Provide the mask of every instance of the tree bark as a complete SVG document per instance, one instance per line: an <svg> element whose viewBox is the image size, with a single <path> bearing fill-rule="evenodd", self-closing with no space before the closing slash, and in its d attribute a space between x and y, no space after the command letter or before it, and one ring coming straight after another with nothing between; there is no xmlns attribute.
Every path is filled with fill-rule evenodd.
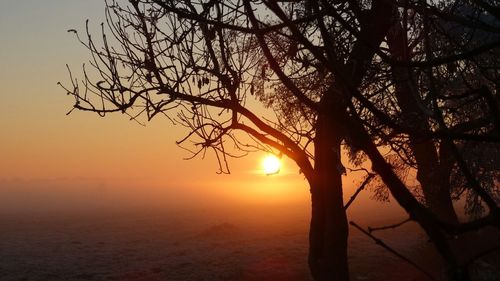
<svg viewBox="0 0 500 281"><path fill-rule="evenodd" d="M409 135L409 145L411 148L417 164L417 179L421 186L426 203L430 210L440 219L449 223L456 224L458 221L451 198L450 179L451 164L449 158L441 159L444 154L438 151L438 144L433 140L420 140L413 135ZM405 66L392 66L392 75L395 82L396 96L402 114L402 118L406 124L415 128L416 131L425 132L430 132L430 127L427 120L428 114L425 109L421 98L416 90L416 86L411 76L411 69ZM405 61L410 61L410 51L404 38L403 29L400 22L396 22L387 36L388 44L392 56L398 60ZM440 150L444 149L442 143Z"/></svg>
<svg viewBox="0 0 500 281"><path fill-rule="evenodd" d="M453 224L458 224L458 220L451 197L450 175L451 169L444 169L448 167L442 167L442 164L438 164L434 165L418 165L417 179L421 183L422 189L426 203L429 208L440 220Z"/></svg>
<svg viewBox="0 0 500 281"><path fill-rule="evenodd" d="M340 159L340 146L342 138L338 131L331 125L331 118L325 118L319 117L317 134L315 140L315 160L314 175L310 182L312 209L309 238L309 253L308 262L314 281L345 281L349 280L347 253L348 225L346 213L344 209L341 177L343 172L343 168Z"/></svg>

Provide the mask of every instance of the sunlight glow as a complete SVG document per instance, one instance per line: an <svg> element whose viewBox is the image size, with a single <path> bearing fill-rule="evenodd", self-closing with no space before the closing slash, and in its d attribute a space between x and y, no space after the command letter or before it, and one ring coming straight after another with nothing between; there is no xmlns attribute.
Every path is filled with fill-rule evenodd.
<svg viewBox="0 0 500 281"><path fill-rule="evenodd" d="M273 155L268 155L263 159L262 164L262 166L265 173L267 175L277 174L280 170L281 166L281 162L279 158Z"/></svg>

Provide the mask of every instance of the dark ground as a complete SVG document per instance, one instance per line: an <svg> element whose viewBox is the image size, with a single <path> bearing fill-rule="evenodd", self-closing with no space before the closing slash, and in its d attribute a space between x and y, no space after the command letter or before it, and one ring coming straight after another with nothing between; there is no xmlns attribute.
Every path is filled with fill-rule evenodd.
<svg viewBox="0 0 500 281"><path fill-rule="evenodd" d="M100 213L96 215L44 216L3 217L0 221L0 280L154 280L195 281L199 280L286 281L310 280L306 262L308 215L307 208L290 206L270 206L213 211L207 210L170 212L155 210ZM351 227L350 238L351 280L421 281L429 278L386 251L355 229ZM439 280L444 274L442 264L423 234L414 223L409 223L396 230L388 230L374 233L389 245L409 257L430 272ZM473 265L479 280L500 280L499 256L498 252ZM464 241L455 241L456 249L463 249L470 254L500 242L496 231L471 234L471 240L482 242L466 249ZM400 219L371 217L358 222L365 227L383 225Z"/></svg>

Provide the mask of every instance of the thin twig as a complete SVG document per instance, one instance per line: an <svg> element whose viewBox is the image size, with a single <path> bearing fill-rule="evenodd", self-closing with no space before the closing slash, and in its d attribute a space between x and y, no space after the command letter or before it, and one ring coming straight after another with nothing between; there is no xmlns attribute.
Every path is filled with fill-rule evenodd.
<svg viewBox="0 0 500 281"><path fill-rule="evenodd" d="M431 274L414 262L408 258L399 253L395 250L386 244L381 240L374 236L370 233L361 227L353 221L350 221L350 224L375 241L375 243L379 245L385 249L401 259L411 265L418 270L424 274L432 280L436 281L436 280Z"/></svg>
<svg viewBox="0 0 500 281"><path fill-rule="evenodd" d="M368 173L368 175L363 182L358 188L355 193L351 196L350 200L348 201L344 207L345 210L347 210L349 206L353 203L357 196L366 186L371 180L371 179L376 175L372 173Z"/></svg>
<svg viewBox="0 0 500 281"><path fill-rule="evenodd" d="M403 221L398 223L386 226L380 227L368 227L368 232L371 233L375 231L390 229L393 229L398 227L406 223L411 221L413 219L409 218L408 218Z"/></svg>

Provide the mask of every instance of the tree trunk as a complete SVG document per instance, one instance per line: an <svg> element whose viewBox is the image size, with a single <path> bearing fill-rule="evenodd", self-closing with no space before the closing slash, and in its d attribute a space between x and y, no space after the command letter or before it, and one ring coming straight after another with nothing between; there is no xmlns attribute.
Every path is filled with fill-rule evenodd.
<svg viewBox="0 0 500 281"><path fill-rule="evenodd" d="M435 166L418 165L419 169L417 173L417 178L421 184L426 203L430 210L441 220L453 224L458 223L458 219L454 209L451 197L450 174L450 169L445 170L441 163Z"/></svg>
<svg viewBox="0 0 500 281"><path fill-rule="evenodd" d="M410 134L409 139L409 145L411 148L417 164L417 179L421 185L424 197L427 205L432 212L436 214L439 219L453 224L459 223L452 203L450 185L450 169L451 165L449 158L441 159L442 153L438 153L438 147L434 140L421 140ZM428 113L419 94L415 89L417 87L411 77L411 69L405 66L393 66L392 71L392 75L395 81L396 95L404 123L412 127L417 131L424 132L430 132L430 127L427 120ZM388 34L388 43L391 54L394 58L403 61L410 61L410 52L405 42L403 31L401 23L397 22Z"/></svg>
<svg viewBox="0 0 500 281"><path fill-rule="evenodd" d="M340 160L340 150L341 138L337 129L335 135L333 134L334 130L325 118L319 118L317 134L315 140L315 165L313 178L310 181L310 186L312 206L312 212L309 237L309 256L308 260L310 269L314 280L319 281L345 281L349 280L347 253L348 225L346 214L343 203L343 197L341 177L343 170Z"/></svg>

